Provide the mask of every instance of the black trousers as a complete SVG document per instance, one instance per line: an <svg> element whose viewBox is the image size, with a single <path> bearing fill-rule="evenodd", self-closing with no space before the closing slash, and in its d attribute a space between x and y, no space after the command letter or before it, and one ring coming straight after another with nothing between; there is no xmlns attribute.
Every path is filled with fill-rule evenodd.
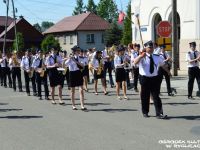
<svg viewBox="0 0 200 150"><path fill-rule="evenodd" d="M69 86L69 69L67 69L65 76L66 81L68 86Z"/></svg>
<svg viewBox="0 0 200 150"><path fill-rule="evenodd" d="M25 70L24 73L25 81L26 93L30 93L30 88L29 83L31 79L33 92L35 95L36 91L36 87L35 78L35 73L33 73L33 76L30 80L29 75Z"/></svg>
<svg viewBox="0 0 200 150"><path fill-rule="evenodd" d="M110 85L114 85L112 74L112 62L105 62L104 67L104 76L106 80L106 75L108 70L109 76ZM105 80L105 82L106 82L106 81Z"/></svg>
<svg viewBox="0 0 200 150"><path fill-rule="evenodd" d="M189 80L188 83L188 96L192 96L194 82L195 78L197 81L199 91L200 89L200 71L199 67L191 67L189 68L188 69Z"/></svg>
<svg viewBox="0 0 200 150"><path fill-rule="evenodd" d="M163 81L163 76L164 76L166 81L167 89L168 94L172 92L171 89L170 77L166 71L162 68L160 66L158 73L160 77L160 88L161 90L162 79Z"/></svg>
<svg viewBox="0 0 200 150"><path fill-rule="evenodd" d="M152 95L154 103L156 114L157 116L161 114L163 114L162 104L161 100L159 96L159 84L158 79L159 81L159 76L152 77L140 76L139 79L140 79L141 89L140 98L141 96L142 112L144 114L148 114L149 112L150 97L150 93Z"/></svg>
<svg viewBox="0 0 200 150"><path fill-rule="evenodd" d="M133 67L134 80L133 78L134 89L137 89L138 87L139 73L139 68L137 68Z"/></svg>
<svg viewBox="0 0 200 150"><path fill-rule="evenodd" d="M41 89L42 87L42 82L44 86L45 97L48 97L49 95L48 85L47 80L47 72L45 72L44 77L40 77L40 74L39 73L35 73L36 77L37 86L38 96L41 97L42 97L42 93L41 95L42 91Z"/></svg>
<svg viewBox="0 0 200 150"><path fill-rule="evenodd" d="M129 76L130 70L129 69L125 69L126 80L127 86L128 87L130 87L130 80Z"/></svg>
<svg viewBox="0 0 200 150"><path fill-rule="evenodd" d="M2 87L3 85L3 78L2 71L2 67L0 65L0 81Z"/></svg>
<svg viewBox="0 0 200 150"><path fill-rule="evenodd" d="M12 87L12 81L11 76L11 72L9 67L2 67L2 73L3 85L6 86L7 86L7 78L8 76L9 86L10 87Z"/></svg>
<svg viewBox="0 0 200 150"><path fill-rule="evenodd" d="M17 77L18 85L19 90L22 90L22 86L21 75L21 71L20 67L14 67L14 69L13 67L11 71L12 75L13 89L16 90L16 79Z"/></svg>

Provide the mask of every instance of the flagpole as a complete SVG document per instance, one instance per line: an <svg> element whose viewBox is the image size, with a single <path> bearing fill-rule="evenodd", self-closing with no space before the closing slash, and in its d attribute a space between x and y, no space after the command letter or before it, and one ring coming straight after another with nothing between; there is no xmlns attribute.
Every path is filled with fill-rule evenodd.
<svg viewBox="0 0 200 150"><path fill-rule="evenodd" d="M6 4L6 15L5 28L4 42L3 45L3 55L5 55L6 43L7 29L8 23L8 19L9 5L9 0L7 0L3 2L7 3Z"/></svg>

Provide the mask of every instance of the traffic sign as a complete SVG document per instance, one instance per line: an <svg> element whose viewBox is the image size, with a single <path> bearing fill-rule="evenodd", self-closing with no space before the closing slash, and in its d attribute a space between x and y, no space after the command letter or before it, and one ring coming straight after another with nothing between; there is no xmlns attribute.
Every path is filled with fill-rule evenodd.
<svg viewBox="0 0 200 150"><path fill-rule="evenodd" d="M157 25L157 29L155 30L157 30L157 34L161 37L166 38L171 36L172 30L172 26L170 22L166 21L162 21Z"/></svg>

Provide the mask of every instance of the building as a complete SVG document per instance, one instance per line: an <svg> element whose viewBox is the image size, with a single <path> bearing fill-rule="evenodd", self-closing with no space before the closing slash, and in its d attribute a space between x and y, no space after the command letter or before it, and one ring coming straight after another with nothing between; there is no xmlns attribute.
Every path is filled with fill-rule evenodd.
<svg viewBox="0 0 200 150"><path fill-rule="evenodd" d="M63 19L43 33L44 35L53 34L55 37L59 42L62 49L65 50L70 51L72 46L77 45L83 49L86 49L95 47L100 50L104 49L105 45L104 40L104 36L105 30L109 29L110 24L106 21L100 17L93 13L89 12L88 13L84 13L79 15L67 17Z"/></svg>
<svg viewBox="0 0 200 150"><path fill-rule="evenodd" d="M19 32L23 34L25 50L27 48L36 47L40 47L41 43L43 39L43 34L41 33L37 30L26 20L22 17L20 17L20 18L16 20L16 24L17 32ZM13 42L15 38L15 32L14 23L14 19L13 19L9 17L8 22L7 33L6 37L7 39L6 46L6 50L11 49L12 49ZM3 48L3 44L5 33L5 16L0 16L0 50L4 49Z"/></svg>
<svg viewBox="0 0 200 150"><path fill-rule="evenodd" d="M138 27L136 20L135 14L139 14L140 21L141 25L141 29L142 37L144 41L151 40L158 42L161 42L160 38L157 34L156 31L156 27L160 21L167 21L171 22L172 18L172 0L132 0L131 7L132 5L132 19L135 20L135 24L132 25L133 31L133 42L135 41L139 41L140 39ZM200 42L200 1L198 0L177 0L177 8L178 28L179 48L177 51L177 56L178 60L177 64L181 72L182 71L186 71L187 69L185 60L185 56L189 49L188 43L192 41L196 41L197 43L197 47L199 50ZM165 39L166 44L171 44L171 37L167 38L169 39Z"/></svg>

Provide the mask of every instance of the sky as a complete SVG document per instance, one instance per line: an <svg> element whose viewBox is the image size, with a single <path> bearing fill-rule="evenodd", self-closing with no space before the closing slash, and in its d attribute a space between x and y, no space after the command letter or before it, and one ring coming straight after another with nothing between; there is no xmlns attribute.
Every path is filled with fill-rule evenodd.
<svg viewBox="0 0 200 150"><path fill-rule="evenodd" d="M43 21L50 21L55 23L67 16L71 16L75 6L76 6L76 0L14 0L15 5L15 9L16 7L18 11L16 15L17 16L24 16L25 19L32 24L39 23L40 23ZM123 11L127 11L126 10L129 0L115 0L119 10L123 9ZM0 0L0 16L6 16L6 6L3 2L3 0ZM12 16L12 9L11 0L10 1L9 16ZM88 0L83 0L85 5L86 3L87 5ZM99 0L94 0L95 3L98 4Z"/></svg>

